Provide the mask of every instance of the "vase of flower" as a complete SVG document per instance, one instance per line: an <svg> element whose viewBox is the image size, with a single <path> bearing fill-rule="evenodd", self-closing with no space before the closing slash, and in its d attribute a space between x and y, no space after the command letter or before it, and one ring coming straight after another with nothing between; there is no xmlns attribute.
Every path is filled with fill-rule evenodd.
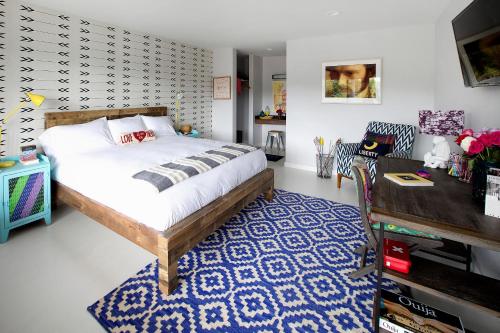
<svg viewBox="0 0 500 333"><path fill-rule="evenodd" d="M472 169L472 194L474 201L484 207L487 179L487 173L489 168L500 168L500 130L485 130L476 133L470 129L466 129L455 141L464 151L465 157L473 160L474 165Z"/></svg>

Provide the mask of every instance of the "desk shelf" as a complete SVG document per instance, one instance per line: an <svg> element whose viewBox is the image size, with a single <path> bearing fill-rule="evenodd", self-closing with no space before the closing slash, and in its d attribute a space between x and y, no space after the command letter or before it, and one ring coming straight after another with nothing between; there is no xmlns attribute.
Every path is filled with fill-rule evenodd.
<svg viewBox="0 0 500 333"><path fill-rule="evenodd" d="M383 277L424 292L449 300L477 308L482 311L490 312L493 316L500 317L500 300L497 295L500 295L500 280L496 280L488 277L466 271L429 260L423 258L412 256L412 266L409 274L405 274L387 269L383 269Z"/></svg>
<svg viewBox="0 0 500 333"><path fill-rule="evenodd" d="M276 116L272 116L274 117L270 119L262 119L258 116L256 116L255 119L255 124L259 124L278 125L286 125L286 117L284 117L284 116L280 118Z"/></svg>

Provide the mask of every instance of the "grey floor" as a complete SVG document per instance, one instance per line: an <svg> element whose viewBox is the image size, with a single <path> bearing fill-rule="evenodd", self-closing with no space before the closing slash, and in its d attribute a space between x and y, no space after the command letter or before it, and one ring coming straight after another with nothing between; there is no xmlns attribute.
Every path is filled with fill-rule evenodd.
<svg viewBox="0 0 500 333"><path fill-rule="evenodd" d="M86 310L88 306L155 259L152 255L78 212L66 207L60 207L53 215L54 223L50 226L37 223L12 231L7 243L0 245L0 333L25 332L104 332L100 326ZM317 178L314 173L283 167L283 160L270 164L275 170L275 187L344 203L356 204L356 195L352 181L346 180L341 191L337 190L334 180L322 179ZM476 318L480 323L476 332L487 332L491 326L491 320L468 311L467 317ZM435 300L436 303L447 309L448 305Z"/></svg>

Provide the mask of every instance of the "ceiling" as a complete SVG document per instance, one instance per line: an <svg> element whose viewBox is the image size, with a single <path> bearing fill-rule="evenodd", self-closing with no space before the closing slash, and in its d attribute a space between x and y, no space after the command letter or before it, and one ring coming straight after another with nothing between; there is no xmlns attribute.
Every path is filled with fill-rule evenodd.
<svg viewBox="0 0 500 333"><path fill-rule="evenodd" d="M70 0L26 0L31 4L45 7L141 32L145 32L202 47L234 47L244 52L250 52L260 55L277 55L285 53L285 41L292 39L385 28L398 26L422 24L435 22L451 0L238 0ZM333 11L338 11L339 15L333 16L327 15Z"/></svg>

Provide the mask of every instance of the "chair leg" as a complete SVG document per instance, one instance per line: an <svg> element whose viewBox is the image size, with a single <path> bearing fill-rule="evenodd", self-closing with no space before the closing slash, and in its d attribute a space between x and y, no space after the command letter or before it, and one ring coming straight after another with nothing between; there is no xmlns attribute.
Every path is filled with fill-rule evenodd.
<svg viewBox="0 0 500 333"><path fill-rule="evenodd" d="M267 153L267 151L271 137L268 135L267 138L266 143L265 150Z"/></svg>
<svg viewBox="0 0 500 333"><path fill-rule="evenodd" d="M339 173L337 175L337 188L339 189L341 188L341 184L343 175Z"/></svg>
<svg viewBox="0 0 500 333"><path fill-rule="evenodd" d="M366 265L366 259L367 253L369 249L366 245L363 245L356 249L355 252L361 255L359 267L361 267L359 269L349 275L350 278L355 279L359 278L373 272L375 269L375 264L371 264L367 266Z"/></svg>
<svg viewBox="0 0 500 333"><path fill-rule="evenodd" d="M364 276L369 274L375 271L375 264L371 264L369 265L364 267L350 274L349 277L352 279L357 279Z"/></svg>

